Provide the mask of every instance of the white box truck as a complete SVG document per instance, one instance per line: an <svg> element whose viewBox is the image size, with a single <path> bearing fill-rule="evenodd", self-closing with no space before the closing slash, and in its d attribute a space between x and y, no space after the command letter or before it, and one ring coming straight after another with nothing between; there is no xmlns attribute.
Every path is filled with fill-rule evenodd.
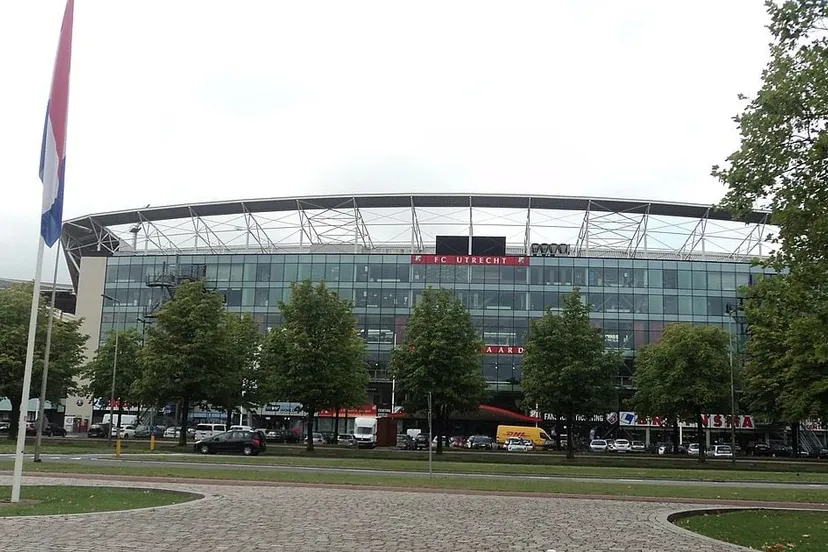
<svg viewBox="0 0 828 552"><path fill-rule="evenodd" d="M354 420L354 436L357 447L366 447L375 448L377 444L377 417L356 417Z"/></svg>

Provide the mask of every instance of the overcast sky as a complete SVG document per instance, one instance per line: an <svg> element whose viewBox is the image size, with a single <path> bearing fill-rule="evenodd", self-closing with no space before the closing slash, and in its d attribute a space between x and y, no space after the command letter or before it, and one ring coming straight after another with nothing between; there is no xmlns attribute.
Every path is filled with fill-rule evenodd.
<svg viewBox="0 0 828 552"><path fill-rule="evenodd" d="M766 18L761 0L708 0L699 2L563 0L531 2L311 2L175 0L76 0L70 100L64 218L117 209L210 200L358 192L474 192L588 195L713 203L725 192L708 172L739 145L732 117L741 109L737 93L754 94L767 56ZM0 190L0 277L33 278L41 201L37 171L43 120L64 0L4 0L0 5ZM47 253L45 279L50 280L54 254Z"/></svg>

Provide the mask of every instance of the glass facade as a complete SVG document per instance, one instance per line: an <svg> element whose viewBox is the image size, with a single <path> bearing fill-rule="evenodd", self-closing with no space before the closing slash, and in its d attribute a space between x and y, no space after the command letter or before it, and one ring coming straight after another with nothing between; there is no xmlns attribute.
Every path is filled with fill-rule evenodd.
<svg viewBox="0 0 828 552"><path fill-rule="evenodd" d="M747 263L554 257L532 257L522 266L450 264L411 264L411 255L312 254L254 255L231 255L132 256L110 257L107 263L105 294L115 298L119 303L104 299L102 318L101 340L114 328L143 328L142 316L161 303L167 293L162 286L149 286L148 281L159 282L174 274L204 276L208 286L225 295L228 311L251 313L262 332L281 323L278 302L290 300L290 283L309 278L314 282L324 281L342 297L353 302L359 330L366 341L373 382L388 382L387 367L393 343L404 340L406 321L423 290L428 286L450 289L467 307L486 345L524 345L530 319L541 317L545 309L559 310L562 296L577 286L593 308L592 322L602 330L606 346L632 356L636 348L659 340L665 324L676 321L714 325L733 331L725 307L736 302L740 288L762 277L765 270ZM521 357L514 354L486 354L483 361L483 373L492 389L513 390L521 379Z"/></svg>

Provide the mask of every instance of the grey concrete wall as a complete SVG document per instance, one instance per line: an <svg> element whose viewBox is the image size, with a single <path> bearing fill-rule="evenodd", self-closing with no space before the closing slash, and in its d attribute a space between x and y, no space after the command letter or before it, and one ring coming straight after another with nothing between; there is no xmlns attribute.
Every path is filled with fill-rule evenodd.
<svg viewBox="0 0 828 552"><path fill-rule="evenodd" d="M103 300L106 271L106 257L83 257L81 261L78 284L77 297L76 317L82 319L81 332L89 337L86 346L86 357L89 361L96 352L100 336ZM91 421L92 415L92 403L88 397L70 396L66 400L66 417L67 423L71 423L72 418L77 417Z"/></svg>

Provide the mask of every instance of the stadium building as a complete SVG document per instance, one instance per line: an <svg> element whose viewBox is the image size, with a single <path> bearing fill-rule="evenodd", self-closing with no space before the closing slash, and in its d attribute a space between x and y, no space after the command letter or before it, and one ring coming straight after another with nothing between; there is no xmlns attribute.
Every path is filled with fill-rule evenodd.
<svg viewBox="0 0 828 552"><path fill-rule="evenodd" d="M280 325L279 301L289 301L290 283L301 279L322 281L353 302L359 328L367 343L371 369L370 404L382 413L392 410L392 385L387 372L391 349L405 338L406 321L424 288L431 286L451 289L469 309L484 342L483 373L492 392L491 404L531 421L517 406L521 379L521 356L530 320L560 306L561 296L578 287L593 306L593 323L602 330L607 348L620 349L630 361L638 347L659 340L665 324L677 321L720 326L738 338L745 333L739 314L728 312L738 302L739 288L764 276L764 270L750 262L770 253L764 239L770 213L756 210L743 222L734 222L730 214L708 205L578 197L471 194L387 194L375 195L305 197L218 202L146 208L88 215L64 223L62 242L77 297L77 312L93 345L101 342L112 329L143 328L179 281L204 277L209 286L225 295L228 310L251 313L262 331ZM97 414L85 398L74 397L67 400L66 416L89 419ZM618 375L618 386L629 389L631 384L632 363Z"/></svg>

